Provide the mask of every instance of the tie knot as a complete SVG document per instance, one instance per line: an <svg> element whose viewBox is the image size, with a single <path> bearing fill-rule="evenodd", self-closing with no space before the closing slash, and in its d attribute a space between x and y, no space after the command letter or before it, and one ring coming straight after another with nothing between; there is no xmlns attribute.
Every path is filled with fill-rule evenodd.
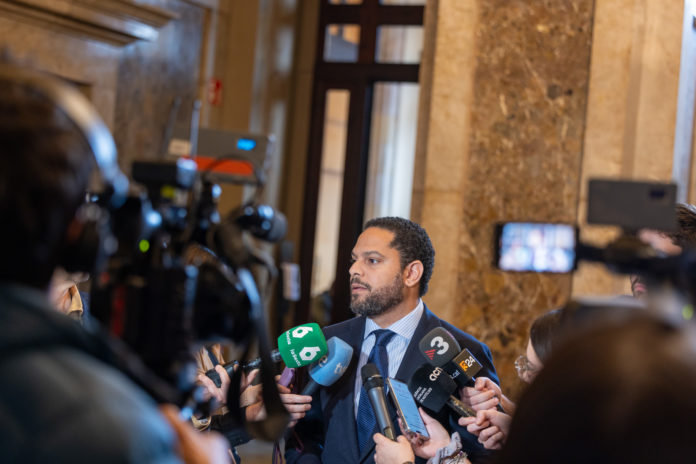
<svg viewBox="0 0 696 464"><path fill-rule="evenodd" d="M390 330L386 329L379 329L372 332L376 338L375 346L379 346L386 347L390 340L396 333Z"/></svg>

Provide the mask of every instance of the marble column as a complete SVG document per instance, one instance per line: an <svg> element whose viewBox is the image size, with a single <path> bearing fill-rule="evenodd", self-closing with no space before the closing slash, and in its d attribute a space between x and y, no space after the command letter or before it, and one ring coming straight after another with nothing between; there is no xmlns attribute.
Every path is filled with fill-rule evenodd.
<svg viewBox="0 0 696 464"><path fill-rule="evenodd" d="M436 264L430 292L424 299L435 312L490 345L506 391L514 393L519 389L512 362L526 345L529 323L536 316L565 302L570 294L570 276L502 273L491 266L494 223L505 220L531 220L549 222L574 222L576 218L589 77L594 0L571 0L559 2L531 2L523 0L440 0L427 3L426 41L423 59L421 111L412 215L429 231L436 249Z"/></svg>

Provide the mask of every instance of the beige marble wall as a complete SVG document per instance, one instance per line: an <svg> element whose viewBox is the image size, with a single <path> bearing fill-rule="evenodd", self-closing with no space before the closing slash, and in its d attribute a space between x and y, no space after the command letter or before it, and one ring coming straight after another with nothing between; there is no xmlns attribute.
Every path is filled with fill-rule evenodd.
<svg viewBox="0 0 696 464"><path fill-rule="evenodd" d="M684 2L653 0L596 0L589 93L582 165L580 202L578 210L578 221L581 225L581 239L604 245L617 235L617 229L587 225L585 221L587 180L592 177L616 177L662 181L671 181L679 80L679 70ZM626 277L610 274L602 264L582 263L573 279L573 295L631 293Z"/></svg>
<svg viewBox="0 0 696 464"><path fill-rule="evenodd" d="M603 245L618 231L585 225L586 180L596 176L669 181L672 174L684 2L655 0L576 0L560 2L531 2L520 0L430 0L426 10L426 38L421 75L421 99L412 216L428 229L437 250L437 263L427 302L436 312L486 342L492 348L505 388L515 395L520 389L511 361L525 348L529 323L542 312L565 303L573 295L627 293L626 277L610 275L603 266L582 264L574 277L505 274L491 268L493 223L500 220L523 219L580 223L582 239Z"/></svg>
<svg viewBox="0 0 696 464"><path fill-rule="evenodd" d="M425 300L434 311L486 342L492 349L506 390L514 392L518 387L512 363L526 342L529 321L539 313L564 303L570 292L570 278L500 273L491 267L493 223L507 219L533 219L541 221L575 221L588 89L593 0L542 2L487 0L441 0L428 3L426 30L436 29L436 34L426 34L433 43L426 44L422 75L423 94L419 129L418 170L420 175L415 184L413 215L429 231L436 249L436 265L431 289Z"/></svg>

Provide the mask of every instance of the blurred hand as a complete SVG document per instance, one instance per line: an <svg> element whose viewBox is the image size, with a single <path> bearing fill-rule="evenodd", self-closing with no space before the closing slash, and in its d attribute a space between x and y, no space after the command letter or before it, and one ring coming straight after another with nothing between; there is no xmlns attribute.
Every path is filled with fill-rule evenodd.
<svg viewBox="0 0 696 464"><path fill-rule="evenodd" d="M299 419L303 418L311 408L312 396L294 394L290 393L290 388L277 384L281 400L291 416L291 421L287 427L293 427Z"/></svg>
<svg viewBox="0 0 696 464"><path fill-rule="evenodd" d="M450 436L446 429L435 419L430 416L420 407L419 412L423 420L430 438L426 439L419 434L412 434L408 437L415 455L427 459L433 457L439 449L448 445L450 441ZM406 435L403 429L403 424L399 418L399 424L404 435Z"/></svg>
<svg viewBox="0 0 696 464"><path fill-rule="evenodd" d="M180 457L186 464L226 464L230 463L228 451L228 443L226 439L217 433L201 433L195 430L188 421L184 422L179 416L179 409L172 405L162 405L160 410L164 417L173 429L177 437L177 450Z"/></svg>
<svg viewBox="0 0 696 464"><path fill-rule="evenodd" d="M469 406L476 411L480 411L494 408L501 402L502 392L499 386L491 380L485 377L476 377L475 387L465 387L460 390L460 398L463 403Z"/></svg>
<svg viewBox="0 0 696 464"><path fill-rule="evenodd" d="M279 384L276 385L280 394L280 398L283 404L291 416L291 421L287 427L293 427L311 408L312 396L292 394L289 388ZM266 411L262 400L260 388L259 388L256 400L253 404L249 405L246 410L246 419L249 421L260 421L266 418ZM277 375L276 381L280 378Z"/></svg>
<svg viewBox="0 0 696 464"><path fill-rule="evenodd" d="M478 437L478 441L487 449L500 449L506 440L509 430L512 418L507 414L491 409L492 410L479 411L476 417L463 417L458 420L459 425L466 427L468 432Z"/></svg>
<svg viewBox="0 0 696 464"><path fill-rule="evenodd" d="M413 462L415 458L411 445L404 435L397 436L397 441L393 441L379 433L375 433L373 438L376 445L374 458L376 464L402 464L409 461Z"/></svg>
<svg viewBox="0 0 696 464"><path fill-rule="evenodd" d="M248 375L242 374L240 385L240 406L245 407L260 401L261 397L261 384L253 385L252 384L255 379L260 373L259 369L254 369Z"/></svg>
<svg viewBox="0 0 696 464"><path fill-rule="evenodd" d="M211 379L203 373L197 376L197 380L199 384L205 387L204 396L203 394L204 400L214 398L219 404L226 405L227 395L231 381L230 377L225 369L220 365L215 366L215 371L219 374L221 381L221 386L217 387Z"/></svg>

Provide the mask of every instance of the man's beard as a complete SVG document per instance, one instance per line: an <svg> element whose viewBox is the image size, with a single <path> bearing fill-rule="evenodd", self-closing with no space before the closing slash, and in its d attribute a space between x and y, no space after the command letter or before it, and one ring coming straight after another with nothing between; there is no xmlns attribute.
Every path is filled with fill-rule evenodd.
<svg viewBox="0 0 696 464"><path fill-rule="evenodd" d="M351 298L350 308L353 313L361 316L372 317L382 314L388 310L402 302L404 298L403 293L404 285L400 275L397 275L392 284L386 286L374 291L370 291L362 300L358 300L359 295L352 295ZM351 283L356 282L370 290L372 289L364 283L352 278Z"/></svg>

